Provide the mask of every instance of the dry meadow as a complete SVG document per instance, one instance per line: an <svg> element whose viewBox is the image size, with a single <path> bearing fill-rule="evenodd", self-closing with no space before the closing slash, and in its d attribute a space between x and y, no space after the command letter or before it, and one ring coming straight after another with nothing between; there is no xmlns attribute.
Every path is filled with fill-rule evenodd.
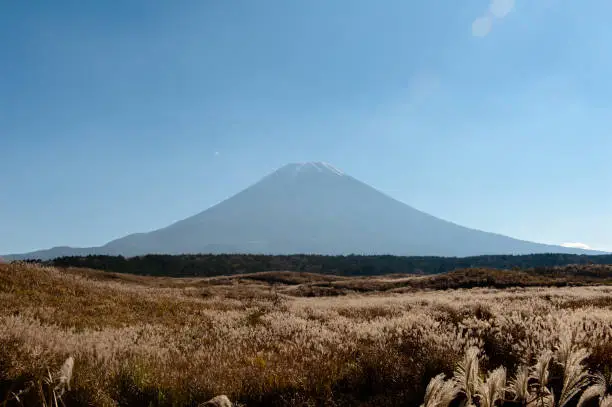
<svg viewBox="0 0 612 407"><path fill-rule="evenodd" d="M572 286L558 281L535 280L526 285L512 280L517 274L484 275L477 271L455 273L452 278L479 282L475 288L456 288L441 277L393 276L374 278L345 278L297 273L267 273L229 277L177 279L129 276L79 269L62 269L15 263L0 265L0 405L135 406L195 406L221 393L245 406L387 406L508 405L539 406L612 405L608 397L612 367L612 287L597 285Z"/></svg>

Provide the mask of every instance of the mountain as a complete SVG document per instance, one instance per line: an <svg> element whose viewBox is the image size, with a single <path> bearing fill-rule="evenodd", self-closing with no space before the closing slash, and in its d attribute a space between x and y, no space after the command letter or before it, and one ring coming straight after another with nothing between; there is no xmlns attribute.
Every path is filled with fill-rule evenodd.
<svg viewBox="0 0 612 407"><path fill-rule="evenodd" d="M468 228L437 218L396 200L325 163L310 162L287 165L270 174L257 183L226 200L200 213L155 231L129 235L96 248L77 248L61 247L20 255L4 256L10 259L36 258L45 260L61 256L103 254L133 256L154 253L174 254L195 253L253 253L276 254L308 253L325 254L380 254L459 257L489 254L567 253L596 254L600 252L535 243Z"/></svg>

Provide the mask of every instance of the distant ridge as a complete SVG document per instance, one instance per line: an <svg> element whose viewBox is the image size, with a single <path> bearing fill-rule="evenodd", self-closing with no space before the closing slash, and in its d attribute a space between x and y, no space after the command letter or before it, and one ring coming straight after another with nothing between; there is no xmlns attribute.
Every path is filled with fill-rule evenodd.
<svg viewBox="0 0 612 407"><path fill-rule="evenodd" d="M83 248L60 247L23 254L3 256L8 259L49 259L65 256L80 256L91 254L134 256L147 254L228 253L290 254L301 253L334 255L343 254L384 254L410 256L468 256L504 254L558 253L599 254L603 252L535 243L468 228L437 218L396 200L352 177L328 163L320 162L290 163L265 176L262 180L222 202L202 212L158 230L146 233L136 233L112 241L101 247Z"/></svg>

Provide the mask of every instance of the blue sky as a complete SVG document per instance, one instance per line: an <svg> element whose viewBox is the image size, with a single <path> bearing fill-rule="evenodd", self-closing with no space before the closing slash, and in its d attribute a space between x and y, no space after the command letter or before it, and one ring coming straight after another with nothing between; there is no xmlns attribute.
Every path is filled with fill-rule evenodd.
<svg viewBox="0 0 612 407"><path fill-rule="evenodd" d="M545 243L579 242L599 249L612 249L612 81L611 25L612 3L605 0L464 0L388 0L134 1L18 1L0 0L0 253L20 252L60 245L95 246L129 233L152 230L196 213L245 188L279 166L296 161L324 161L421 210L467 226Z"/></svg>

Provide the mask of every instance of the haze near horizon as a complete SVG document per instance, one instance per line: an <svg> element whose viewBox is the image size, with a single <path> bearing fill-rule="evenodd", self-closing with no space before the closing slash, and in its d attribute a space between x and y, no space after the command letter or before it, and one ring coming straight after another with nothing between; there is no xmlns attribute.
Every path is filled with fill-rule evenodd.
<svg viewBox="0 0 612 407"><path fill-rule="evenodd" d="M0 253L18 253L56 246L98 246L127 234L154 230L203 211L254 183L264 175L290 162L325 161L408 205L454 223L535 242L612 251L612 193L606 186L612 182L608 161L612 148L608 73L612 62L607 49L612 33L607 20L612 4L599 0L583 4L559 0L503 0L456 3L438 0L416 4L395 0L376 2L285 2L278 0L250 3L112 1L87 3L60 0L56 2L7 3L0 15L0 44L5 53L0 69L0 182L3 192L0 202Z"/></svg>

